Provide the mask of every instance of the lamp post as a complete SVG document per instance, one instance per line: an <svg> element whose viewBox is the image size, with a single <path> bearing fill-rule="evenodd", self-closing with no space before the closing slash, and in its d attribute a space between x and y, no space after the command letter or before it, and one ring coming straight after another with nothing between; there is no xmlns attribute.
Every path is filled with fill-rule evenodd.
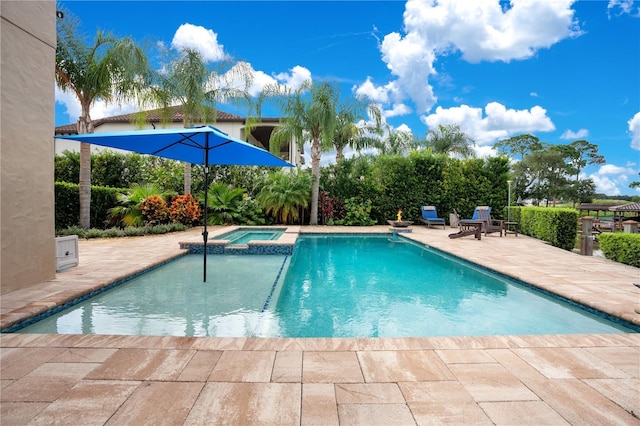
<svg viewBox="0 0 640 426"><path fill-rule="evenodd" d="M510 215L511 197L511 188L512 180L507 180L508 186L508 218L507 220L509 223L510 219Z"/></svg>

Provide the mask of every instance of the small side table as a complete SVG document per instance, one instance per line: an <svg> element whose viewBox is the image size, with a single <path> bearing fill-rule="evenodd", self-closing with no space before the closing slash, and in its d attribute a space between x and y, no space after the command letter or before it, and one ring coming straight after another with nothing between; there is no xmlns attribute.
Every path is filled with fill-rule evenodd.
<svg viewBox="0 0 640 426"><path fill-rule="evenodd" d="M505 236L508 234L515 234L516 238L518 236L519 228L519 224L518 222L508 221L504 221L503 224L503 230L505 234Z"/></svg>

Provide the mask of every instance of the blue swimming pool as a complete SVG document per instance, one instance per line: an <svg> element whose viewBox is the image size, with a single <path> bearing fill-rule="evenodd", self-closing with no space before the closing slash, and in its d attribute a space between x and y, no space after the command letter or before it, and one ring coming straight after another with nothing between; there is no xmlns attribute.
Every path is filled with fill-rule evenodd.
<svg viewBox="0 0 640 426"><path fill-rule="evenodd" d="M580 308L543 294L509 279L414 243L402 237L341 235L301 235L293 256L266 255L262 256L212 255L208 259L210 282L201 283L201 256L188 255L66 310L20 330L24 333L63 333L204 336L309 337L386 337L599 333L635 332L630 329Z"/></svg>

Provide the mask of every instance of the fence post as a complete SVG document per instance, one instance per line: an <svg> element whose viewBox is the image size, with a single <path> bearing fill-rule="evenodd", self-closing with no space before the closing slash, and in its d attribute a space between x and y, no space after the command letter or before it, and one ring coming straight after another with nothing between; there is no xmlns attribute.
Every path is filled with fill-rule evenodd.
<svg viewBox="0 0 640 426"><path fill-rule="evenodd" d="M593 221L593 217L587 216L581 218L582 226L580 252L581 255L589 256L593 256L593 236L592 231Z"/></svg>

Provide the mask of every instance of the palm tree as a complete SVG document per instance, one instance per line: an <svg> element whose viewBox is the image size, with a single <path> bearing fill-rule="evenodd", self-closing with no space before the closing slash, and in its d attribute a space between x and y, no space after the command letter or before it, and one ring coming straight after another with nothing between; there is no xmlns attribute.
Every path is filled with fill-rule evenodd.
<svg viewBox="0 0 640 426"><path fill-rule="evenodd" d="M457 154L465 158L475 156L474 152L472 148L476 142L469 136L462 132L459 125L455 124L440 125L436 128L432 128L428 131L425 143L426 147L431 149L434 153Z"/></svg>
<svg viewBox="0 0 640 426"><path fill-rule="evenodd" d="M90 116L91 108L95 101L100 100L110 103L118 103L134 98L144 83L144 77L147 73L147 62L145 52L128 37L119 39L110 34L98 30L93 45L85 45L85 39L77 32L78 21L65 11L65 19L58 20L57 31L56 62L55 77L56 83L62 90L74 92L81 107L81 113L77 123L78 134L93 133L92 120ZM80 226L86 229L90 227L91 176L90 151L90 144L81 142L79 183L80 191Z"/></svg>
<svg viewBox="0 0 640 426"><path fill-rule="evenodd" d="M349 147L359 150L372 146L377 146L379 140L376 136L381 132L381 112L378 106L368 102L363 98L359 98L353 103L345 106L337 113L337 120L333 143L336 150L336 163L338 163L344 158L343 149ZM362 118L358 115L367 107L368 115L374 121L363 125L359 125L355 122Z"/></svg>
<svg viewBox="0 0 640 426"><path fill-rule="evenodd" d="M386 155L405 155L409 151L414 150L421 146L421 144L412 132L399 129L392 129L390 125L386 124L386 136L375 144L373 146L377 147L381 154Z"/></svg>
<svg viewBox="0 0 640 426"><path fill-rule="evenodd" d="M170 62L168 70L164 69L153 73L153 83L145 94L143 102L162 107L162 121L166 123L170 119L169 115L170 107L178 104L182 106L183 120L183 127L190 127L198 123L215 123L217 117L216 106L217 102L238 100L248 98L247 89L251 82L252 76L247 63L242 62L236 63L224 73L207 69L202 56L196 49L184 48L178 54L178 58ZM188 195L191 191L191 164L185 162L184 193ZM138 117L138 124L143 124L145 119L143 112ZM238 83L245 87L238 88Z"/></svg>

